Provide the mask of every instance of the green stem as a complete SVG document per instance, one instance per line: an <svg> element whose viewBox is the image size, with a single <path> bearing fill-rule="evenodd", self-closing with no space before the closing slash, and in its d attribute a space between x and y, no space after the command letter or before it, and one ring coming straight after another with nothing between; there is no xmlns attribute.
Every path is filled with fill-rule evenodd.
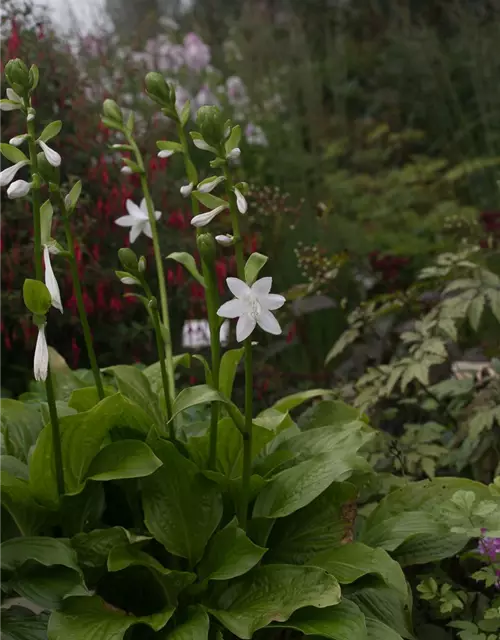
<svg viewBox="0 0 500 640"><path fill-rule="evenodd" d="M132 147L135 155L136 161L141 170L140 178L141 186L147 207L149 222L151 226L154 252L158 279L163 329L162 336L165 346L165 358L168 377L168 386L171 406L175 395L175 386L172 343L166 283L160 246L158 232L153 203L146 176L143 159L135 141L131 135L127 135L127 141Z"/></svg>
<svg viewBox="0 0 500 640"><path fill-rule="evenodd" d="M84 336L86 347L98 394L100 400L104 399L105 395L101 375L93 345L93 341L86 311L83 299L83 295L77 265L69 219L64 201L60 192L57 195L58 202L63 219L64 226L69 254L69 260L70 268L80 320Z"/></svg>
<svg viewBox="0 0 500 640"><path fill-rule="evenodd" d="M251 470L252 452L253 410L253 377L251 336L244 341L245 351L245 431L243 435L243 464L241 498L239 509L239 524L245 530L247 525ZM244 267L244 258L243 245L239 222L239 213L237 207L236 198L233 188L232 177L226 162L224 169L226 191L228 198L235 245L235 251L238 277L245 282Z"/></svg>
<svg viewBox="0 0 500 640"><path fill-rule="evenodd" d="M59 424L50 368L49 364L45 384L51 425L52 427L52 441L54 453L54 460L56 475L56 480L58 495L63 496L65 488L61 440ZM35 272L36 279L43 282L43 269L42 256L41 233L40 200L38 188L32 188L32 194L33 214L34 226ZM32 177L38 173L35 124L34 121L28 121L27 126L29 150ZM30 106L26 103L26 107Z"/></svg>

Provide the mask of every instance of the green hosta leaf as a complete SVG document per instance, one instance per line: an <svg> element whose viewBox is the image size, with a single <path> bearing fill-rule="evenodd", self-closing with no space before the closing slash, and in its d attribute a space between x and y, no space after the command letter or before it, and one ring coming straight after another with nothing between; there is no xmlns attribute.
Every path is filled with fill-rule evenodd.
<svg viewBox="0 0 500 640"><path fill-rule="evenodd" d="M181 616L177 622L174 630L166 635L166 640L208 640L209 627L210 625L209 618L202 606L197 605L187 607L183 616Z"/></svg>
<svg viewBox="0 0 500 640"><path fill-rule="evenodd" d="M16 592L19 596L42 608L51 610L59 608L66 597L78 595L87 596L89 592L83 583L81 576L73 570L63 566L52 566L48 567L37 565L24 569L9 581L9 588Z"/></svg>
<svg viewBox="0 0 500 640"><path fill-rule="evenodd" d="M37 563L46 566L61 565L80 573L80 569L78 565L76 553L71 547L67 541L48 537L35 537L29 537L15 538L4 542L0 545L1 553L1 566L4 571L16 571L24 564L29 561Z"/></svg>
<svg viewBox="0 0 500 640"><path fill-rule="evenodd" d="M174 252L165 257L168 259L171 259L175 261L184 266L189 273L205 288L205 282L203 277L199 271L196 264L195 258L190 254L186 252Z"/></svg>
<svg viewBox="0 0 500 640"><path fill-rule="evenodd" d="M176 555L188 558L193 565L201 558L207 543L222 518L222 499L217 486L203 476L196 465L181 455L172 443L158 441L153 449L164 465L152 475L142 480L142 496L146 526L156 539L164 545L168 551Z"/></svg>
<svg viewBox="0 0 500 640"><path fill-rule="evenodd" d="M354 501L357 495L357 488L352 484L335 482L318 497L305 507L286 517L278 519L275 523L269 538L269 549L263 561L273 563L308 564L315 564L310 560L320 552L331 549L352 538L353 534L354 518L356 513Z"/></svg>
<svg viewBox="0 0 500 640"><path fill-rule="evenodd" d="M219 596L212 606L210 611L222 624L239 638L250 639L257 630L265 627L271 622L284 622L296 611L304 607L327 607L335 605L340 601L340 587L334 578L319 568L307 566L279 565L267 565L253 570L243 577L233 582Z"/></svg>
<svg viewBox="0 0 500 640"><path fill-rule="evenodd" d="M246 283L250 286L254 284L262 268L264 267L268 260L268 257L264 255L257 252L253 252L250 256L247 261L244 268L244 274Z"/></svg>
<svg viewBox="0 0 500 640"><path fill-rule="evenodd" d="M92 461L87 473L87 478L99 481L105 481L132 478L141 478L152 474L163 464L154 454L148 445L138 440L121 440L110 444L101 449Z"/></svg>
<svg viewBox="0 0 500 640"><path fill-rule="evenodd" d="M65 600L60 611L53 612L49 620L48 634L48 640L89 640L90 636L94 640L123 640L128 629L137 624L146 624L154 630L159 630L163 628L174 613L174 607L169 607L158 613L147 616L138 617L113 608L108 605L98 596L90 597L73 597Z"/></svg>
<svg viewBox="0 0 500 640"><path fill-rule="evenodd" d="M310 560L310 564L321 567L336 577L341 584L349 584L368 574L374 574L380 577L389 587L393 587L400 593L402 598L406 598L408 591L406 580L399 564L391 558L387 552L382 549L374 549L358 542L354 542L336 548L327 550L317 555Z"/></svg>
<svg viewBox="0 0 500 640"><path fill-rule="evenodd" d="M425 564L456 556L466 545L469 540L469 536L451 533L449 533L449 527L442 526L439 534L416 534L406 539L393 553L394 557L402 567L420 564Z"/></svg>
<svg viewBox="0 0 500 640"><path fill-rule="evenodd" d="M11 477L20 479L27 482L29 479L29 472L27 464L16 458L12 456L6 455L0 455L0 469Z"/></svg>
<svg viewBox="0 0 500 640"><path fill-rule="evenodd" d="M43 130L39 137L39 139L45 142L53 138L58 135L62 128L62 121L58 120L59 121L54 121L48 124Z"/></svg>
<svg viewBox="0 0 500 640"><path fill-rule="evenodd" d="M313 389L306 391L300 392L286 396L282 398L274 404L272 408L284 412L290 411L296 407L312 399L323 396L332 396L332 391L328 389Z"/></svg>
<svg viewBox="0 0 500 640"><path fill-rule="evenodd" d="M220 580L228 580L244 574L254 567L261 560L267 549L255 545L237 525L235 519L223 529L214 535L198 568L198 573L201 579Z"/></svg>
<svg viewBox="0 0 500 640"><path fill-rule="evenodd" d="M220 382L219 390L227 398L231 398L234 381L238 365L242 358L244 353L244 348L227 350L222 356L220 363L219 384Z"/></svg>
<svg viewBox="0 0 500 640"><path fill-rule="evenodd" d="M116 380L120 392L139 406L154 419L160 428L165 424L161 412L158 401L152 390L149 382L144 373L134 366L128 365L120 365L111 367L104 370L113 374Z"/></svg>
<svg viewBox="0 0 500 640"><path fill-rule="evenodd" d="M19 148L9 144L5 143L0 143L0 152L6 159L15 164L15 163L24 161L28 161L27 156Z"/></svg>
<svg viewBox="0 0 500 640"><path fill-rule="evenodd" d="M340 603L334 606L320 609L311 607L306 607L295 612L285 624L272 624L271 628L283 628L294 629L301 632L307 636L313 636L325 638L332 640L368 640L364 615L356 604L344 598Z"/></svg>
<svg viewBox="0 0 500 640"><path fill-rule="evenodd" d="M365 620L368 640L402 640L402 636L391 628L378 619L365 615Z"/></svg>
<svg viewBox="0 0 500 640"><path fill-rule="evenodd" d="M70 542L78 557L78 561L81 566L94 568L106 565L110 553L113 548L122 546L138 542L150 540L150 538L133 534L121 527L113 527L108 529L95 529L91 531L77 534L72 538Z"/></svg>
<svg viewBox="0 0 500 640"><path fill-rule="evenodd" d="M84 387L80 389L76 389L72 392L68 402L68 406L74 409L79 413L88 411L99 403L100 399L97 387L93 386L88 387ZM104 386L105 397L109 397L115 394L116 390L110 386Z"/></svg>
<svg viewBox="0 0 500 640"><path fill-rule="evenodd" d="M158 361L145 368L142 372L148 380L154 393L159 394L163 392L163 385L161 375L161 371L160 362ZM184 353L173 356L173 365L174 373L178 366L188 368L191 366L191 353Z"/></svg>
<svg viewBox="0 0 500 640"><path fill-rule="evenodd" d="M198 385L190 388L183 389L174 400L172 419L178 414L188 409L197 405L210 403L216 401L221 401L225 403L226 408L232 419L238 426L242 430L244 423L244 419L238 408L230 401L208 385Z"/></svg>
<svg viewBox="0 0 500 640"><path fill-rule="evenodd" d="M407 598L402 598L398 591L384 585L374 582L372 586L368 586L357 589L348 595L349 599L355 603L365 615L367 624L368 636L370 639L371 635L369 625L369 620L375 620L385 625L404 638L411 640L414 638L411 629L411 614Z"/></svg>
<svg viewBox="0 0 500 640"><path fill-rule="evenodd" d="M21 607L13 606L2 610L1 630L3 640L46 640L47 636L47 631L48 615L44 613L36 615L30 610Z"/></svg>
<svg viewBox="0 0 500 640"><path fill-rule="evenodd" d="M23 536L35 535L40 529L47 519L48 513L45 509L36 502L30 490L28 482L17 477L12 476L6 469L2 468L0 475L0 481L1 491L0 496L2 508L6 509L12 518L19 532Z"/></svg>
<svg viewBox="0 0 500 640"><path fill-rule="evenodd" d="M64 496L61 502L61 517L65 523L65 528L68 536L74 535L82 531L91 529L98 526L101 521L105 506L105 498L103 485L99 483L88 483L80 494L69 496Z"/></svg>
<svg viewBox="0 0 500 640"><path fill-rule="evenodd" d="M38 436L43 427L41 415L37 408L31 405L11 399L2 399L0 403L1 421L1 429L4 441L5 450L9 454L25 462L28 460L28 454L31 448L35 443Z"/></svg>
<svg viewBox="0 0 500 640"><path fill-rule="evenodd" d="M124 427L144 436L148 434L153 421L140 407L119 393L103 400L89 411L61 418L59 422L63 460L64 464L66 493L77 493L83 489L90 464L101 448L104 440L113 428ZM52 427L50 423L41 431L29 463L30 473L30 487L33 494L42 504L57 505L59 501L53 463Z"/></svg>

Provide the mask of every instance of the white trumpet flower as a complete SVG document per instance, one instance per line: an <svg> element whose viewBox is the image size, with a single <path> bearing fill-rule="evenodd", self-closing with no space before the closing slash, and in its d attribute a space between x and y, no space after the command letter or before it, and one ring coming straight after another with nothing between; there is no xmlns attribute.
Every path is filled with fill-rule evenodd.
<svg viewBox="0 0 500 640"><path fill-rule="evenodd" d="M44 154L47 161L50 164L55 167L59 167L61 163L61 157L59 153L49 147L43 140L39 139L37 142L41 148Z"/></svg>
<svg viewBox="0 0 500 640"><path fill-rule="evenodd" d="M22 161L18 162L0 172L0 187L3 187L9 185L15 177L19 170L30 162L27 159Z"/></svg>
<svg viewBox="0 0 500 640"><path fill-rule="evenodd" d="M45 244L44 249L45 277L45 283L52 299L52 306L57 309L63 314L63 309L61 299L60 290L52 268L50 257L50 248Z"/></svg>
<svg viewBox="0 0 500 640"><path fill-rule="evenodd" d="M33 183L22 180L17 180L11 183L7 191L7 195L10 199L14 199L18 198L23 197L28 194L31 188Z"/></svg>
<svg viewBox="0 0 500 640"><path fill-rule="evenodd" d="M38 333L35 350L34 359L34 376L36 381L45 381L47 377L48 372L49 356L47 343L45 333L45 324L38 328Z"/></svg>
<svg viewBox="0 0 500 640"><path fill-rule="evenodd" d="M232 235L226 234L222 234L220 235L216 235L215 238L216 242L222 246L227 247L231 246L234 242L234 239Z"/></svg>
<svg viewBox="0 0 500 640"><path fill-rule="evenodd" d="M238 342L242 342L251 335L257 324L265 331L274 335L281 335L281 327L271 311L280 308L286 301L283 296L276 294L271 294L272 277L265 277L257 280L251 287L238 278L228 277L226 281L229 288L235 298L225 303L218 309L217 314L224 318L238 318L236 329L236 337Z"/></svg>
<svg viewBox="0 0 500 640"><path fill-rule="evenodd" d="M180 192L183 197L189 197L191 194L194 186L192 182L188 183L190 184L184 185L180 188Z"/></svg>
<svg viewBox="0 0 500 640"><path fill-rule="evenodd" d="M0 110L5 111L11 111L21 109L23 105L23 100L13 89L9 88L6 91L8 101L2 100L0 103Z"/></svg>
<svg viewBox="0 0 500 640"><path fill-rule="evenodd" d="M225 176L217 176L210 179L205 180L199 183L197 188L200 193L210 193L220 183L225 180Z"/></svg>
<svg viewBox="0 0 500 640"><path fill-rule="evenodd" d="M152 238L152 231L148 215L146 200L143 198L139 207L130 198L126 202L127 211L129 215L122 216L115 220L116 224L123 227L131 227L129 236L131 245L138 238L141 233L144 233L147 237ZM161 213L160 211L154 211L155 220L159 220Z"/></svg>
<svg viewBox="0 0 500 640"><path fill-rule="evenodd" d="M195 216L191 220L191 225L198 228L205 226L211 222L214 218L229 206L225 204L219 206L212 210Z"/></svg>
<svg viewBox="0 0 500 640"><path fill-rule="evenodd" d="M245 198L241 192L238 188L234 188L234 192L236 196L237 207L239 211L241 214L245 214L247 211L248 206Z"/></svg>

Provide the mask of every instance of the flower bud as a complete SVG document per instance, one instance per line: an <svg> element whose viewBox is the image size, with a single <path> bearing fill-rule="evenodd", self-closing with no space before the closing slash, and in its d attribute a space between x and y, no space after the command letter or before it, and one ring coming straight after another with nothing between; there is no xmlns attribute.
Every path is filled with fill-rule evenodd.
<svg viewBox="0 0 500 640"><path fill-rule="evenodd" d="M146 260L144 256L139 257L138 268L139 273L144 273L146 270Z"/></svg>
<svg viewBox="0 0 500 640"><path fill-rule="evenodd" d="M138 269L138 260L136 255L134 251L129 248L121 248L118 252L118 256L121 263L124 268L132 272L136 272Z"/></svg>
<svg viewBox="0 0 500 640"><path fill-rule="evenodd" d="M197 246L203 261L208 264L212 264L215 259L216 255L216 244L214 238L211 233L205 232L198 235L197 240Z"/></svg>
<svg viewBox="0 0 500 640"><path fill-rule="evenodd" d="M28 68L22 60L17 58L10 61L6 64L5 73L7 80L16 93L22 96L27 94L30 88L31 83Z"/></svg>
<svg viewBox="0 0 500 640"><path fill-rule="evenodd" d="M197 125L204 140L210 145L214 147L218 147L224 139L224 120L223 115L217 107L213 106L202 106L197 113Z"/></svg>
<svg viewBox="0 0 500 640"><path fill-rule="evenodd" d="M173 108L174 103L172 101L172 92L163 75L157 72L149 72L146 76L145 80L146 90L151 99L158 104L164 107Z"/></svg>
<svg viewBox="0 0 500 640"><path fill-rule="evenodd" d="M103 112L106 117L117 122L122 123L123 121L123 116L120 108L114 100L110 99L106 99L103 104Z"/></svg>

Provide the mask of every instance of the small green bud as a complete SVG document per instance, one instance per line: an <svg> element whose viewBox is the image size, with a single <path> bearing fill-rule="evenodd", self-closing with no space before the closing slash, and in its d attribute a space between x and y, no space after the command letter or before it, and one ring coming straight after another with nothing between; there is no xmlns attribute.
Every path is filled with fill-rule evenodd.
<svg viewBox="0 0 500 640"><path fill-rule="evenodd" d="M30 68L29 70L30 92L34 91L38 85L39 81L39 71L37 65L33 64Z"/></svg>
<svg viewBox="0 0 500 640"><path fill-rule="evenodd" d="M138 263L138 270L141 274L145 272L146 270L146 266L147 266L145 257L143 256L141 256Z"/></svg>
<svg viewBox="0 0 500 640"><path fill-rule="evenodd" d="M205 142L214 147L218 147L224 140L224 120L223 115L217 107L213 106L202 106L197 113L197 125Z"/></svg>
<svg viewBox="0 0 500 640"><path fill-rule="evenodd" d="M121 263L123 267L129 271L134 272L138 271L138 260L136 255L134 251L129 248L121 248L118 252L118 256Z"/></svg>
<svg viewBox="0 0 500 640"><path fill-rule="evenodd" d="M5 73L7 80L16 93L22 96L26 96L31 86L31 82L28 68L23 61L18 58L11 60L6 64Z"/></svg>
<svg viewBox="0 0 500 640"><path fill-rule="evenodd" d="M103 112L106 117L117 122L122 123L123 121L123 116L120 108L114 100L110 99L106 99L103 104Z"/></svg>
<svg viewBox="0 0 500 640"><path fill-rule="evenodd" d="M52 297L46 285L41 281L30 279L26 279L23 286L23 296L26 307L34 314L44 316L50 308L52 303Z"/></svg>
<svg viewBox="0 0 500 640"><path fill-rule="evenodd" d="M198 235L197 240L197 246L203 261L208 264L212 264L215 259L216 255L216 244L214 238L210 232L206 232Z"/></svg>
<svg viewBox="0 0 500 640"><path fill-rule="evenodd" d="M155 72L150 72L146 75L145 82L147 93L152 100L163 107L167 107L169 111L174 108L175 102L175 89L173 92L171 87L169 86L162 74Z"/></svg>
<svg viewBox="0 0 500 640"><path fill-rule="evenodd" d="M60 180L60 171L59 167L55 167L48 162L44 153L45 152L39 152L37 155L37 165L39 174L46 183L55 185L55 189L51 186L51 191L57 191Z"/></svg>
<svg viewBox="0 0 500 640"><path fill-rule="evenodd" d="M152 310L156 310L158 306L156 297L153 296L149 301L148 303L148 307Z"/></svg>

